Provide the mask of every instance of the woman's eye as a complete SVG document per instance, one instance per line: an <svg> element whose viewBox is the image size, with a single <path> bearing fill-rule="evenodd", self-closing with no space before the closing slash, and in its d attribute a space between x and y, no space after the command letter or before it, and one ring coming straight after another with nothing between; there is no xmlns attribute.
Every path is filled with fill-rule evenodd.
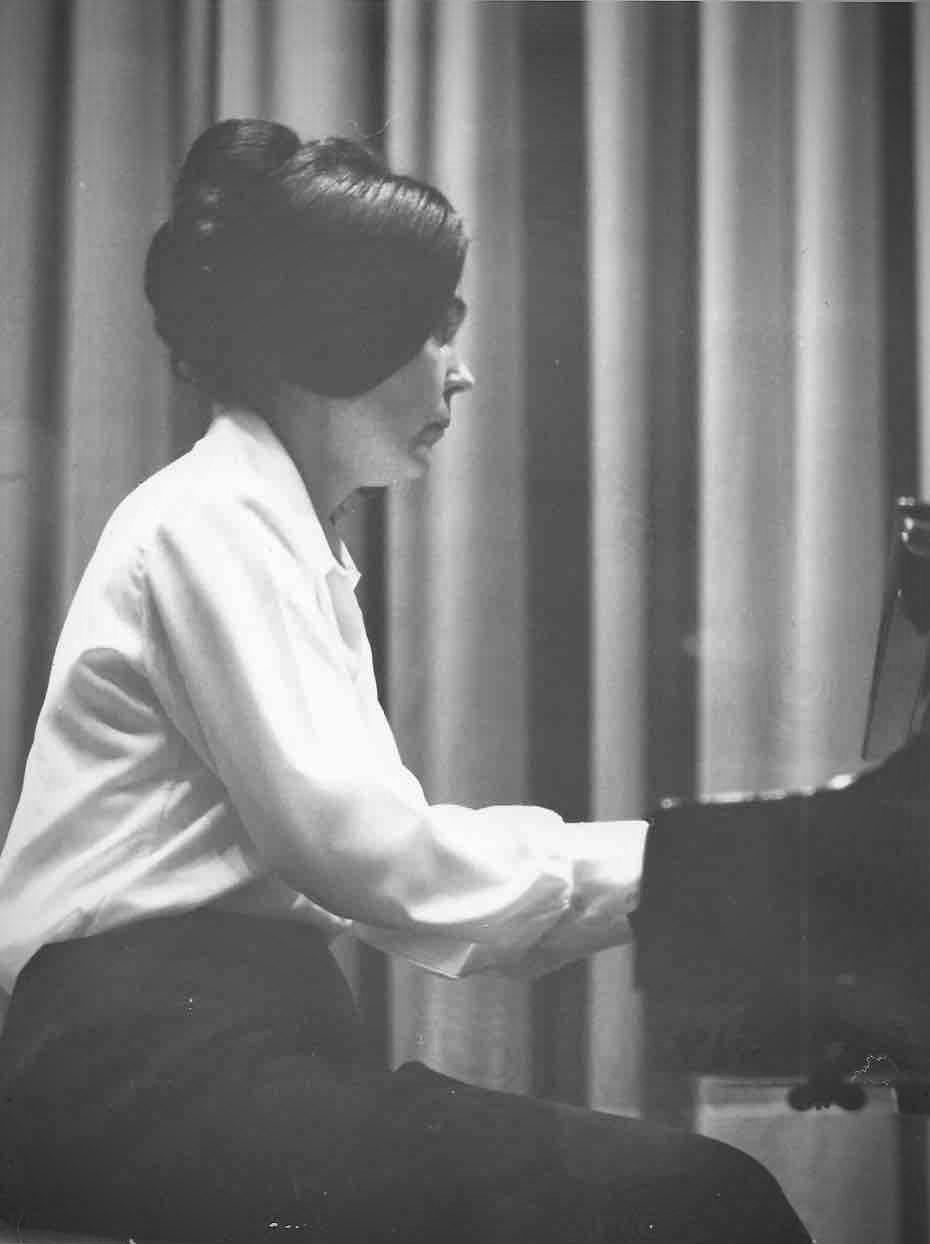
<svg viewBox="0 0 930 1244"><path fill-rule="evenodd" d="M464 319L466 309L464 301L456 296L446 309L439 323L432 334L435 341L440 345L444 346L452 343Z"/></svg>
<svg viewBox="0 0 930 1244"><path fill-rule="evenodd" d="M449 317L444 317L432 334L435 341L441 346L450 345L455 335L455 326Z"/></svg>

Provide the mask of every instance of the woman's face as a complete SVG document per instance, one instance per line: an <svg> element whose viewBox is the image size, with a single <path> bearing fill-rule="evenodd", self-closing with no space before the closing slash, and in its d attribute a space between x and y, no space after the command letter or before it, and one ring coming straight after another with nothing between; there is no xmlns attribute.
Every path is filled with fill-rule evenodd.
<svg viewBox="0 0 930 1244"><path fill-rule="evenodd" d="M344 444L352 457L352 471L361 486L378 486L421 476L428 470L433 450L450 424L452 398L473 388L474 378L459 354L456 337L465 313L465 304L459 299L455 299L446 322L425 344L413 359L359 399L351 417L350 443Z"/></svg>

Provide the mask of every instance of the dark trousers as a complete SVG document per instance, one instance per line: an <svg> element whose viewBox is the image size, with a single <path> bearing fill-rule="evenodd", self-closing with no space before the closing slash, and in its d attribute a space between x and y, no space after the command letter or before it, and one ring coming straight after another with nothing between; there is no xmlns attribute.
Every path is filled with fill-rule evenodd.
<svg viewBox="0 0 930 1244"><path fill-rule="evenodd" d="M152 920L86 939L44 947L18 980L0 1046L0 1212L16 1224L127 1237L195 1242L311 1241L315 1244L523 1244L802 1244L810 1239L769 1174L750 1158L718 1142L632 1120L471 1087L411 1063L392 1073L365 1060L350 991L320 936L305 926L205 912Z"/></svg>

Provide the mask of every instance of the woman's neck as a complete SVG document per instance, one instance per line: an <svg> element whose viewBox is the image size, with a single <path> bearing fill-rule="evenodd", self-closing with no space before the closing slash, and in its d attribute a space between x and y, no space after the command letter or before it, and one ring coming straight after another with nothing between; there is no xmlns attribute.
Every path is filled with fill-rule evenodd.
<svg viewBox="0 0 930 1244"><path fill-rule="evenodd" d="M338 443L337 429L341 403L339 399L329 399L292 386L282 386L271 410L264 416L292 459L304 483L334 555L339 556L340 542L335 526L355 504L358 494L357 486L349 478L336 451Z"/></svg>

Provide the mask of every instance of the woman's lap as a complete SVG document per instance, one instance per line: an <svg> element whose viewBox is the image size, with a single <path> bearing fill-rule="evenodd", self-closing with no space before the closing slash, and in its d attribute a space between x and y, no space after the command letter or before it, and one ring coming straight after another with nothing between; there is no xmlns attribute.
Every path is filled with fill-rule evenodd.
<svg viewBox="0 0 930 1244"><path fill-rule="evenodd" d="M102 1025L102 1010L80 1040L56 1035L27 1051L23 1074L9 1078L13 1208L29 1224L126 1236L194 1241L252 1241L286 1236L335 1244L363 1241L536 1244L664 1244L799 1244L807 1239L772 1179L752 1159L716 1142L632 1120L467 1086L412 1063L394 1072L367 1066L346 1050L345 1015L329 1036L295 1043L288 1013L263 1026L258 1018L281 981L258 983L258 1006L239 998L241 1017L217 1025L209 995L189 979L188 1008L164 1008L147 1042L153 1057L141 1057L130 1034L139 1026Z"/></svg>
<svg viewBox="0 0 930 1244"><path fill-rule="evenodd" d="M321 1064L311 1056L299 1055L222 1071L200 1095L161 1114L145 1138L127 1150L104 1140L83 1147L81 1161L57 1172L59 1223L114 1235L191 1241L281 1239L280 1234L317 1241L443 1241L607 1244L673 1241L677 1244L758 1244L804 1240L772 1179L748 1157L715 1142L628 1119L477 1089L410 1064L395 1074Z"/></svg>

